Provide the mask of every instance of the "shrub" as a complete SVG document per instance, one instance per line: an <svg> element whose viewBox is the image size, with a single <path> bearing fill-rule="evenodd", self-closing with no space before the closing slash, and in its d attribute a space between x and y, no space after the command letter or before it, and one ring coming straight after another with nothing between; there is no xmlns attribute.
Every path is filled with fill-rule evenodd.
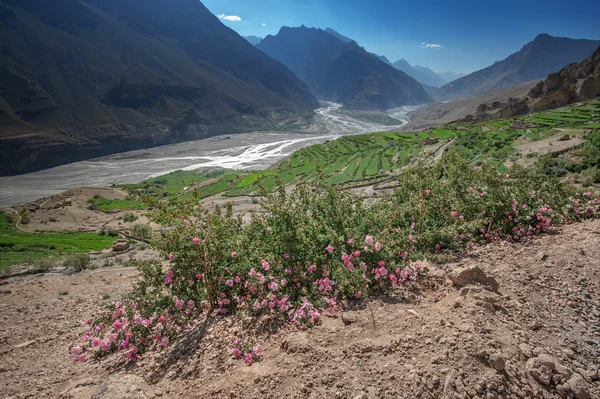
<svg viewBox="0 0 600 399"><path fill-rule="evenodd" d="M20 223L23 224L29 224L30 222L30 216L29 212L25 209L24 209L20 211L20 218L21 216Z"/></svg>
<svg viewBox="0 0 600 399"><path fill-rule="evenodd" d="M78 254L73 254L66 256L62 262L63 266L71 270L76 273L83 271L89 268L91 260L89 254L85 253L76 253Z"/></svg>
<svg viewBox="0 0 600 399"><path fill-rule="evenodd" d="M180 333L194 326L202 309L211 308L224 315L254 316L268 314L284 318L303 329L319 323L322 308L334 311L338 300L384 293L401 284L421 278L426 270L415 261L451 250L459 250L495 240L521 241L550 228L555 223L597 216L599 199L588 193L578 193L567 181L515 166L505 175L486 162L479 167L473 167L455 153L449 152L438 164L431 166L424 162L407 169L399 178L400 187L394 194L372 201L338 189L326 183L323 177L309 184L298 185L289 195L282 185L275 193L266 193L261 212L254 213L246 224L232 214L231 206L210 213L199 205L199 194L189 197L176 196L167 203L153 202L157 209L150 217L165 228L152 244L170 259L170 268L165 273L159 263L139 263L141 278L129 297L115 305L97 320L88 322L84 339L86 346L73 348L77 360L85 360L88 351L98 356L119 350L124 351L127 360L136 360L144 350L163 348ZM236 355L249 354L248 347L237 345Z"/></svg>
<svg viewBox="0 0 600 399"><path fill-rule="evenodd" d="M43 258L36 260L32 265L32 271L35 273L41 273L53 270L57 267L57 262L55 259L47 258Z"/></svg>
<svg viewBox="0 0 600 399"><path fill-rule="evenodd" d="M135 215L130 213L128 213L123 216L123 221L128 223L136 221L139 218Z"/></svg>
<svg viewBox="0 0 600 399"><path fill-rule="evenodd" d="M146 224L136 224L134 227L133 233L135 237L146 239L151 239L152 237L152 229L150 225Z"/></svg>

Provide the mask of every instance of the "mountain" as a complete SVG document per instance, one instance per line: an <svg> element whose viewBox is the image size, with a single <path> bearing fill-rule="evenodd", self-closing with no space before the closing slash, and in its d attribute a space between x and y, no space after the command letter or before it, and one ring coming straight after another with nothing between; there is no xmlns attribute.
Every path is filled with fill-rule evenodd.
<svg viewBox="0 0 600 399"><path fill-rule="evenodd" d="M417 65L412 67L405 59L400 59L392 64L395 68L399 70L404 72L422 84L435 87L442 87L447 82L429 68Z"/></svg>
<svg viewBox="0 0 600 399"><path fill-rule="evenodd" d="M355 40L350 39L350 38L339 33L331 28L326 28L324 31L332 35L343 42L348 43L349 43ZM375 53L369 53L373 55L385 63L391 65L392 63L384 56L380 56Z"/></svg>
<svg viewBox="0 0 600 399"><path fill-rule="evenodd" d="M320 29L303 27L296 28L282 27L276 36L268 36L256 47L267 54L283 63L305 82L317 98L342 103L346 108L361 109L386 109L406 105L411 105L431 102L432 98L416 80L386 64L360 47L353 41L347 43Z"/></svg>
<svg viewBox="0 0 600 399"><path fill-rule="evenodd" d="M437 73L438 75L448 83L453 81L464 76L465 76L465 74L460 72L447 71L445 72Z"/></svg>
<svg viewBox="0 0 600 399"><path fill-rule="evenodd" d="M353 40L339 33L333 29L331 28L326 28L324 31L335 37L339 40L345 43L349 43L353 41Z"/></svg>
<svg viewBox="0 0 600 399"><path fill-rule="evenodd" d="M251 35L247 36L241 36L253 45L255 45L259 44L262 40L263 38L257 36Z"/></svg>
<svg viewBox="0 0 600 399"><path fill-rule="evenodd" d="M594 98L600 95L600 47L598 47L594 53L587 59L579 63L570 64L558 72L550 74L546 79L540 82L533 88L529 91L529 97L535 101L532 107L532 111L540 111L552 108L560 107L568 104Z"/></svg>
<svg viewBox="0 0 600 399"><path fill-rule="evenodd" d="M549 74L556 71L573 62L579 62L587 58L600 44L598 40L575 39L555 37L545 34L540 34L520 50L501 61L497 62L490 66L453 81L440 88L436 95L436 99L443 100L464 98L488 92L496 89L513 86L530 80L544 78Z"/></svg>
<svg viewBox="0 0 600 399"><path fill-rule="evenodd" d="M267 56L223 24L197 0L64 0L53 2L42 0L0 0L0 106L0 175L15 174L112 153L229 133L253 130L312 115L318 104L305 84L280 63Z"/></svg>

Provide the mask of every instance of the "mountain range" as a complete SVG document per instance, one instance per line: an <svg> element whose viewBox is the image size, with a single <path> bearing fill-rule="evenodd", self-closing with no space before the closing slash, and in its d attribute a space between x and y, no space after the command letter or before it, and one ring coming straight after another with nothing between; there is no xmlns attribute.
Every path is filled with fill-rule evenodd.
<svg viewBox="0 0 600 399"><path fill-rule="evenodd" d="M540 34L517 52L503 60L499 61L488 67L455 80L441 87L434 97L438 100L448 100L465 98L493 91L497 89L514 86L524 82L545 77L550 73L558 71L570 63L579 62L587 58L600 44L599 40L574 39L559 37L554 37L547 34Z"/></svg>
<svg viewBox="0 0 600 399"><path fill-rule="evenodd" d="M432 98L418 82L403 72L399 71L365 50L353 41L344 41L335 36L320 29L302 26L296 28L282 27L276 36L268 35L256 47L281 62L305 82L315 96L320 99L342 103L346 108L353 109L382 110L407 105L412 105L432 102Z"/></svg>
<svg viewBox="0 0 600 399"><path fill-rule="evenodd" d="M437 73L437 74L448 83L453 81L464 76L465 76L465 74L460 72L448 71L444 72Z"/></svg>
<svg viewBox="0 0 600 399"><path fill-rule="evenodd" d="M385 63L393 66L397 69L404 72L425 86L426 90L433 92L435 88L439 88L449 82L465 75L463 74L450 71L444 73L446 78L435 72L429 68L418 65L412 66L405 60L401 59L393 63L389 61L387 57L379 55L375 53L370 53ZM346 43L350 43L355 40L343 35L331 28L326 28L324 31Z"/></svg>
<svg viewBox="0 0 600 399"><path fill-rule="evenodd" d="M247 36L241 36L253 45L255 45L259 44L262 40L263 38L257 36L251 35Z"/></svg>
<svg viewBox="0 0 600 399"><path fill-rule="evenodd" d="M318 103L305 84L283 65L264 54L222 23L197 0L64 0L53 2L42 0L0 0L0 106L0 173L4 175L24 172L117 152L228 133L255 130L283 122L311 116Z"/></svg>
<svg viewBox="0 0 600 399"><path fill-rule="evenodd" d="M400 59L392 64L395 68L404 72L422 84L425 85L439 88L448 82L445 80L436 73L427 67L423 67L418 65L412 66L404 59Z"/></svg>

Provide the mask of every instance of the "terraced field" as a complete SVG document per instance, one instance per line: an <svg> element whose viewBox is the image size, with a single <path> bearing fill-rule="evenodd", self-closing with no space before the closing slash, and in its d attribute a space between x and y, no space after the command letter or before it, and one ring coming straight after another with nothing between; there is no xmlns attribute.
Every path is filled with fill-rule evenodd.
<svg viewBox="0 0 600 399"><path fill-rule="evenodd" d="M556 135L564 135L566 131L582 137L600 130L600 100L593 100L586 103L514 118L475 123L458 122L419 133L393 132L381 132L345 137L299 150L270 169L262 171L214 171L207 173L196 171L179 171L134 185L124 186L130 190L151 193L162 193L166 197L198 184L202 198L216 194L231 196L259 194L261 187L272 191L279 180L286 185L307 181L313 178L319 173L323 173L332 184L348 186L381 180L396 172L420 154L427 138L436 137L442 142L452 141L451 147L458 151L466 158L476 163L489 159L502 170L507 162L514 162L524 156L515 147L518 143L540 141ZM583 151L586 165L595 165L596 151ZM525 128L514 128L514 120L529 122L532 126ZM529 154L528 156L536 157L542 154Z"/></svg>

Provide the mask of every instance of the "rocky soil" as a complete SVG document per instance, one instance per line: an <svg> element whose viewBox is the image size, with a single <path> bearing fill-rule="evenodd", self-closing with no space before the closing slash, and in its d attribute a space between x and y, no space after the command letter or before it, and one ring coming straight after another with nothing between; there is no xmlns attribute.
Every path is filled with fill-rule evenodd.
<svg viewBox="0 0 600 399"><path fill-rule="evenodd" d="M74 366L67 348L78 341L82 321L98 313L106 303L116 300L136 279L136 270L109 268L68 276L55 274L24 277L4 281L0 287L0 398L278 398L282 397L371 399L375 398L600 398L599 361L600 345L600 220L560 227L552 234L539 237L525 244L497 243L470 251L453 264L431 265L431 275L419 284L405 287L391 296L347 304L343 310L323 318L323 324L305 332L269 319L255 321L244 333L240 331L241 322L232 318L210 318L171 347L170 352L145 356L136 366L124 367L116 358ZM249 367L231 357L231 337L241 335L254 338L263 345L263 360Z"/></svg>

